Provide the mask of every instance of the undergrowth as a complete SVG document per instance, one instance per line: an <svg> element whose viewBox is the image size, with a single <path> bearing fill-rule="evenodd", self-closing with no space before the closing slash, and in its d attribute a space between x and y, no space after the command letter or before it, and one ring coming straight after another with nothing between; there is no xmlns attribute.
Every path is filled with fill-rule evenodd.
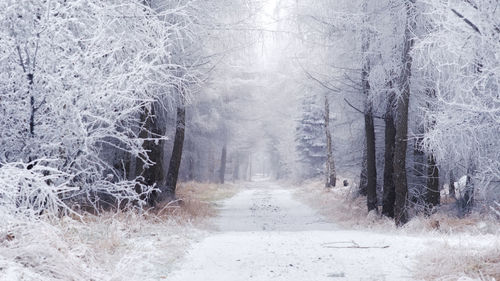
<svg viewBox="0 0 500 281"><path fill-rule="evenodd" d="M294 187L297 198L314 208L321 214L334 223L348 229L365 230L414 236L426 238L427 248L417 259L417 264L414 269L415 278L427 280L483 280L500 280L500 222L492 215L482 214L475 212L466 217L459 217L454 213L450 212L450 206L445 206L430 216L416 215L404 226L400 228L396 227L393 220L373 211L368 214L366 204L366 197L356 195L355 187L341 186L342 181L337 182L337 187L326 189L321 181L315 180L303 183L299 186ZM445 204L453 204L452 200L444 200Z"/></svg>
<svg viewBox="0 0 500 281"><path fill-rule="evenodd" d="M232 196L235 192L233 187L193 183L180 184L178 196L180 201L162 204L150 209L137 209L126 211L102 212L98 215L89 214L69 215L57 217L52 216L28 217L5 211L0 207L0 280L110 280L157 280L166 278L173 264L184 255L186 249L192 241L203 236L202 226L208 218L215 215L216 200Z"/></svg>

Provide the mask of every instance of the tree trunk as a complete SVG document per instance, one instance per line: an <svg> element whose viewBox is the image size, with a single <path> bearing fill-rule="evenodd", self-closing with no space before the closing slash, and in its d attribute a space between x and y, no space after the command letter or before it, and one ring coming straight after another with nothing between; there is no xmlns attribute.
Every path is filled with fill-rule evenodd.
<svg viewBox="0 0 500 281"><path fill-rule="evenodd" d="M473 179L475 171L475 167L470 160L467 170L467 174L466 183L464 194L462 199L463 201L463 210L465 214L469 214L472 210L474 202L474 186Z"/></svg>
<svg viewBox="0 0 500 281"><path fill-rule="evenodd" d="M427 203L426 210L428 215L431 215L432 209L440 204L439 178L439 170L437 165L433 154L428 155L428 169L427 188L426 199Z"/></svg>
<svg viewBox="0 0 500 281"><path fill-rule="evenodd" d="M182 158L184 139L185 134L186 116L185 106L182 104L177 107L177 112L176 129L173 148L166 180L165 186L161 196L162 200L171 200L175 199L175 194L179 171Z"/></svg>
<svg viewBox="0 0 500 281"><path fill-rule="evenodd" d="M454 198L456 198L455 189L455 179L454 175L453 170L450 170L449 175L449 197Z"/></svg>
<svg viewBox="0 0 500 281"><path fill-rule="evenodd" d="M376 163L375 129L374 127L372 103L370 99L370 85L368 79L370 71L370 61L367 54L369 49L370 42L369 41L369 35L367 30L363 30L362 37L362 50L363 62L361 75L362 91L365 98L364 118L365 122L366 153L367 167L367 205L368 211L375 210L377 209L377 192L376 188L377 184ZM365 0L363 4L363 12L367 15L367 0Z"/></svg>
<svg viewBox="0 0 500 281"><path fill-rule="evenodd" d="M219 182L222 184L224 184L225 180L226 162L227 158L227 148L225 143L223 146L223 147L221 155L221 164L219 172Z"/></svg>
<svg viewBox="0 0 500 281"><path fill-rule="evenodd" d="M367 187L368 183L367 172L367 161L366 142L366 137L364 141L362 160L361 167L360 179L359 186L359 194L363 196L367 196Z"/></svg>
<svg viewBox="0 0 500 281"><path fill-rule="evenodd" d="M329 122L330 120L330 107L328 98L325 94L325 131L327 143L327 150L326 173L326 180L325 187L335 187L336 183L336 174L334 158L333 154L332 139Z"/></svg>
<svg viewBox="0 0 500 281"><path fill-rule="evenodd" d="M156 141L151 139L156 138L160 138L164 136L164 132L158 118L155 114L155 104L151 104L151 110L149 110L145 107L143 107L140 118L144 128L139 132L139 137L144 140L143 144L143 148L147 151L147 155L152 164L149 166L140 159L137 159L136 166L136 175L143 178L142 183L149 186L157 185L158 186L162 184L165 179L163 157L163 148L164 140ZM154 191L148 199L149 204L153 206L159 195ZM136 187L137 193L142 193L141 187Z"/></svg>
<svg viewBox="0 0 500 281"><path fill-rule="evenodd" d="M396 114L396 138L394 154L394 172L393 177L396 195L394 213L396 225L400 226L404 224L408 221L407 204L408 187L406 169L406 160L408 125L408 115L410 92L410 82L412 62L412 58L410 53L414 43L412 36L412 31L415 30L415 23L414 21L415 9L413 0L405 0L406 12L406 18L405 34L402 59L402 71L400 79L400 91L401 95L398 100Z"/></svg>
<svg viewBox="0 0 500 281"><path fill-rule="evenodd" d="M395 100L395 93L391 90L388 98L386 111L385 118L385 144L384 167L384 177L383 200L383 205L382 212L385 216L389 217L394 218L395 189L393 178L393 170L394 153L396 130L394 123L393 108ZM392 89L392 83L390 83L391 87Z"/></svg>
<svg viewBox="0 0 500 281"><path fill-rule="evenodd" d="M426 212L427 216L431 214L434 208L440 204L439 176L439 169L435 158L432 152L427 156L427 173ZM436 99L436 94L434 89L429 89L426 91L429 99ZM435 120L430 120L428 126L426 129L427 133L435 127ZM427 108L431 108L431 103L427 101Z"/></svg>
<svg viewBox="0 0 500 281"><path fill-rule="evenodd" d="M368 211L375 210L377 209L377 190L376 186L377 184L376 163L375 136L373 116L370 110L365 116L365 126L367 149L366 148L367 156L367 205Z"/></svg>

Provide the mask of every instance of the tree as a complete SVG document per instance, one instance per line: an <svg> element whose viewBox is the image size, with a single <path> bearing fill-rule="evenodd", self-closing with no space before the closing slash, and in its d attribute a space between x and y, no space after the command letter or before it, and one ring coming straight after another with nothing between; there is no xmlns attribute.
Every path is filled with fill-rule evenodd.
<svg viewBox="0 0 500 281"><path fill-rule="evenodd" d="M327 95L325 95L325 99L324 120L325 124L326 146L327 151L326 170L325 169L326 178L325 187L336 187L336 174L334 158L333 151L332 138L330 128L330 106L329 101Z"/></svg>
<svg viewBox="0 0 500 281"><path fill-rule="evenodd" d="M318 94L310 93L304 97L302 105L302 116L296 129L297 149L300 156L300 161L304 166L303 174L306 178L318 176L323 173L325 163L327 162L325 136L325 125L323 115L324 117L324 108L320 104Z"/></svg>
<svg viewBox="0 0 500 281"><path fill-rule="evenodd" d="M370 95L370 86L368 78L370 71L370 61L367 54L369 47L369 39L368 32L365 28L363 32L361 47L362 59L361 82L363 95L365 96L365 105L364 112L366 147L366 162L367 168L366 172L367 180L367 184L366 188L367 192L367 205L368 211L377 210L377 183L376 160L375 131L373 116L373 106ZM363 11L367 14L367 1L363 1Z"/></svg>
<svg viewBox="0 0 500 281"><path fill-rule="evenodd" d="M168 169L165 187L160 190L162 191L161 198L163 200L171 200L175 199L175 195L181 162L184 142L186 121L186 111L185 107L181 101L177 108L177 114L175 135L173 148L170 160L169 169Z"/></svg>
<svg viewBox="0 0 500 281"><path fill-rule="evenodd" d="M410 82L412 61L411 51L415 42L411 31L415 29L415 14L416 12L414 0L405 0L404 5L405 5L406 17L402 59L402 67L401 74L399 78L399 85L400 95L397 102L395 123L396 125L396 139L394 151L394 164L393 162L394 172L393 177L396 193L394 213L396 225L400 226L404 224L408 221L407 206L407 200L408 190L406 170L406 158L408 126L408 112L410 97Z"/></svg>
<svg viewBox="0 0 500 281"><path fill-rule="evenodd" d="M396 131L393 112L395 103L395 93L393 87L392 79L390 79L388 87L389 91L387 95L387 101L385 119L384 117L385 125L385 145L384 168L384 176L383 199L383 205L382 212L386 217L394 218L395 189L393 174L394 169L393 165L394 161L394 154Z"/></svg>

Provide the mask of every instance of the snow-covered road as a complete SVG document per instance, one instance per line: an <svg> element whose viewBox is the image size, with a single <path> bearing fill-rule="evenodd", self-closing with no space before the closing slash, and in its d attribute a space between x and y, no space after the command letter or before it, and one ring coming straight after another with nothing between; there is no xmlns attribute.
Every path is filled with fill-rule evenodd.
<svg viewBox="0 0 500 281"><path fill-rule="evenodd" d="M421 238L357 231L342 230L338 226L328 223L312 209L294 199L292 192L273 183L263 182L246 183L246 188L234 197L226 200L220 214L215 221L218 231L193 246L185 258L166 280L175 281L203 281L284 280L288 281L355 280L411 280L411 269L414 256L424 249L424 242Z"/></svg>

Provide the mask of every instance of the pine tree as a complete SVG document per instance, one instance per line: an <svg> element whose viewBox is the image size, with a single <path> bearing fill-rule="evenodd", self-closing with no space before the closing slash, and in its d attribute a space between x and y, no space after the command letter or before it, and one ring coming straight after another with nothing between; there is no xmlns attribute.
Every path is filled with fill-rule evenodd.
<svg viewBox="0 0 500 281"><path fill-rule="evenodd" d="M297 126L296 131L297 150L300 162L303 166L304 177L307 178L318 176L324 174L324 168L327 158L326 151L327 153L326 140L324 130L325 123L324 116L324 107L322 99L319 95L312 93L307 93L302 100L302 114Z"/></svg>

